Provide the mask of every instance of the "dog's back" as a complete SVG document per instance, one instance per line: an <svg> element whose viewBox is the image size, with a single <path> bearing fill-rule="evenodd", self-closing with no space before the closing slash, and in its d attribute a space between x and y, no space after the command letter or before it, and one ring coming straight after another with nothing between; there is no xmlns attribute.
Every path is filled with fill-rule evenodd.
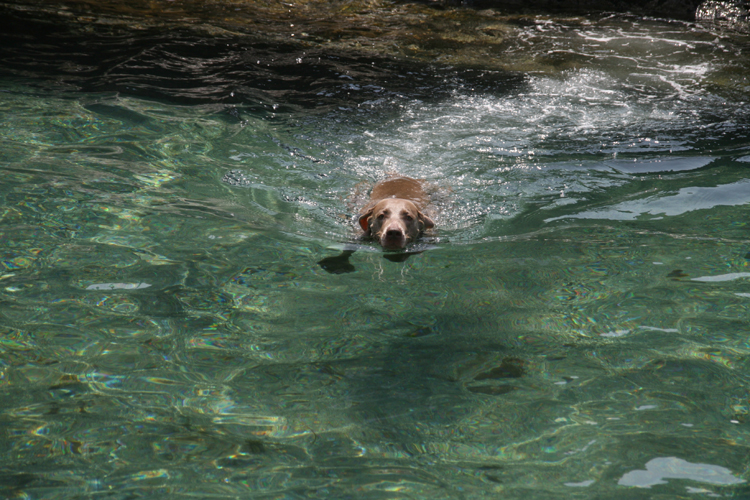
<svg viewBox="0 0 750 500"><path fill-rule="evenodd" d="M388 198L397 198L409 200L416 204L420 210L428 204L429 200L422 187L421 181L406 177L393 177L378 183L374 186L370 195L370 200L369 207L375 204L379 201Z"/></svg>

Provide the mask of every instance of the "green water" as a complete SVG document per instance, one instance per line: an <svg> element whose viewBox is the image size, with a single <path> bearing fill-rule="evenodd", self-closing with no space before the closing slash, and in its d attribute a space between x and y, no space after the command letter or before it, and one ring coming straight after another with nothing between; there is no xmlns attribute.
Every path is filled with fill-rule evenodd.
<svg viewBox="0 0 750 500"><path fill-rule="evenodd" d="M289 66L261 66L257 47L243 37L207 41L181 26L177 34L74 24L39 40L22 29L5 36L0 93L0 203L2 246L0 274L0 487L7 498L456 498L460 499L743 498L748 496L750 244L747 214L750 203L750 75L748 38L706 27L629 17L604 17L568 26L563 18L521 23L499 54L523 66L536 57L534 71L445 66L346 54L296 69L296 53L287 47L277 49ZM369 242L356 241L354 192L394 171L427 180L434 189L437 230L423 238L409 258L395 263ZM352 273L330 274L317 264L353 243ZM45 16L11 12L29 27Z"/></svg>

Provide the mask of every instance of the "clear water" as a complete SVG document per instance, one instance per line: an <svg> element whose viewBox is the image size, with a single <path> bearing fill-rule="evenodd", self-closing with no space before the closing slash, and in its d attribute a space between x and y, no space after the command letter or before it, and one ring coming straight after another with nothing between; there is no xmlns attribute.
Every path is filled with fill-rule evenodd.
<svg viewBox="0 0 750 500"><path fill-rule="evenodd" d="M0 486L10 498L367 498L747 498L750 395L750 234L750 43L746 37L695 25L629 17L579 19L525 18L484 68L405 62L370 54L306 52L248 37L177 25L173 31L93 22L5 8L0 101L0 204L2 244L0 350ZM355 241L353 200L357 189L395 172L428 180L434 187L437 231L422 240L415 255L396 263L366 242L349 258L356 272L330 275L316 263Z"/></svg>

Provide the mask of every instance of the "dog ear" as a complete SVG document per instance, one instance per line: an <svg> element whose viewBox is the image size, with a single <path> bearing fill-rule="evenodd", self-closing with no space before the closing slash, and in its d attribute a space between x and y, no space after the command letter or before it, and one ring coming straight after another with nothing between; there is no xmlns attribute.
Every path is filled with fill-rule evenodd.
<svg viewBox="0 0 750 500"><path fill-rule="evenodd" d="M370 235L370 217L372 216L373 210L371 209L359 216L359 224L362 229L366 234Z"/></svg>
<svg viewBox="0 0 750 500"><path fill-rule="evenodd" d="M425 215L421 212L418 213L419 220L422 226L422 229L429 229L433 228L435 224L434 223L432 219Z"/></svg>

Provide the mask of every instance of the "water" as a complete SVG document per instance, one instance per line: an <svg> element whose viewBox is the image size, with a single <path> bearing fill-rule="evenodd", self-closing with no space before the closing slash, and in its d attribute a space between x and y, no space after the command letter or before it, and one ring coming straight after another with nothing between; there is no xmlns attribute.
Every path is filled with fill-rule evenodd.
<svg viewBox="0 0 750 500"><path fill-rule="evenodd" d="M750 198L750 46L745 36L705 26L625 16L508 19L509 38L469 64L398 59L393 54L278 43L268 37L169 20L156 27L124 17L78 18L4 5L0 136L2 235L0 386L2 390L0 486L10 498L679 498L748 497L750 242L746 215ZM329 275L316 263L355 242L356 191L393 171L427 180L434 189L437 231L421 240L417 253L397 263L365 241L349 259L356 272Z"/></svg>

